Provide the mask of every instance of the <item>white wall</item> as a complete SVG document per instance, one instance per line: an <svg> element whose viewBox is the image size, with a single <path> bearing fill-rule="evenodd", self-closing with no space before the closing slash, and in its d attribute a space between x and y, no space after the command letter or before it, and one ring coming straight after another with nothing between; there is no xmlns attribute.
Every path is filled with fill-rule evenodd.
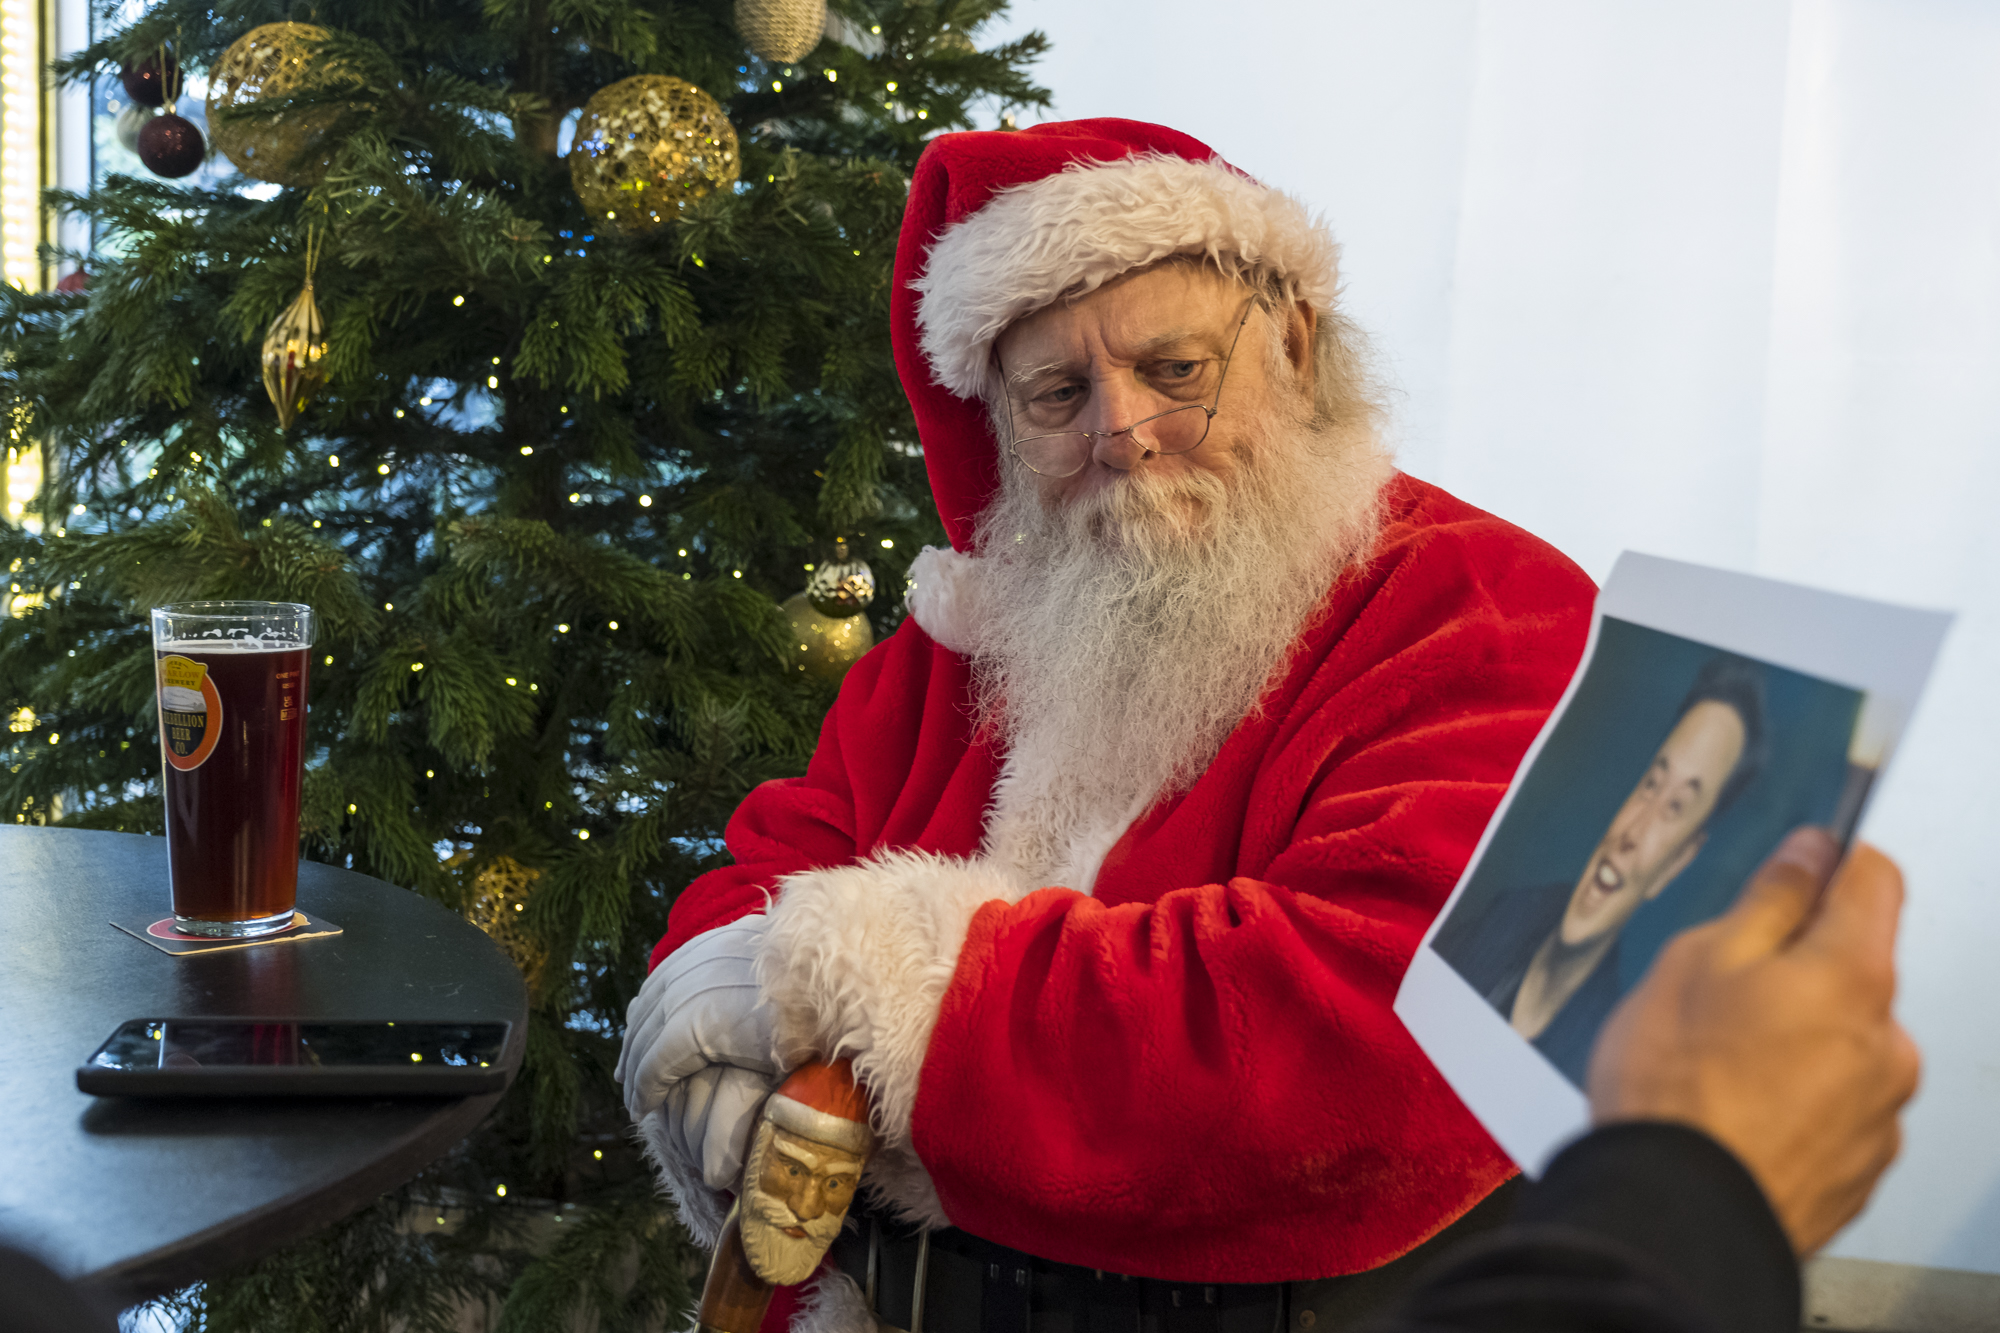
<svg viewBox="0 0 2000 1333"><path fill-rule="evenodd" d="M1406 468L1543 535L1600 578L1627 547L1962 613L1939 673L1865 832L1901 859L1913 890L1902 944L1904 1015L1929 1057L1903 1160L1836 1252L1892 1262L2000 1272L2000 883L1986 848L2000 795L1993 756L2000 753L2000 344L2000 5L1970 0L1381 0L1097 3L1016 0L1015 25L1049 32L1055 48L1040 70L1062 116L1118 115L1169 123L1326 212L1345 245L1347 300L1399 388L1398 436Z"/></svg>

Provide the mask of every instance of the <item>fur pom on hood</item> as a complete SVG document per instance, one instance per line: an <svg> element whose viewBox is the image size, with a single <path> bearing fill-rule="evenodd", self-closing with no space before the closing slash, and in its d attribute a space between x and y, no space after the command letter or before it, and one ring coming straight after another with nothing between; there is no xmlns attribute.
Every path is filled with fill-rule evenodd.
<svg viewBox="0 0 2000 1333"><path fill-rule="evenodd" d="M906 604L911 615L933 640L947 649L969 656L975 649L980 615L981 564L977 558L953 549L926 546L912 562Z"/></svg>

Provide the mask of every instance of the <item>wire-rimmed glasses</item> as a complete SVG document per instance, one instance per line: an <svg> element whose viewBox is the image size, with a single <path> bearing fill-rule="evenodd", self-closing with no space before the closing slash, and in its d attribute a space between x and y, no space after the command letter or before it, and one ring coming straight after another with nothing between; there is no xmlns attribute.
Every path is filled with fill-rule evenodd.
<svg viewBox="0 0 2000 1333"><path fill-rule="evenodd" d="M1219 408L1219 401L1231 358L1257 299L1253 296L1240 317L1228 353L1223 356L1213 403L1180 406L1137 420L1118 430L1059 432L1013 438L1008 450L1023 465L1039 475L1057 479L1069 477L1082 470L1094 452L1096 439L1128 434L1145 451L1165 455L1189 453L1203 444ZM1011 429L1013 421L1011 394L1006 395Z"/></svg>

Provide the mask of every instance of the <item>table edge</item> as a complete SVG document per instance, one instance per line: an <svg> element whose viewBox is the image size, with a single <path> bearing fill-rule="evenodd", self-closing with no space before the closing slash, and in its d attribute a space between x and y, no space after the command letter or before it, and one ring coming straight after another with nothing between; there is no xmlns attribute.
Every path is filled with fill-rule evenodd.
<svg viewBox="0 0 2000 1333"><path fill-rule="evenodd" d="M462 1099L413 1131L388 1154L364 1170L321 1189L304 1190L186 1238L173 1248L141 1255L77 1277L77 1282L125 1307L176 1290L277 1251L333 1225L411 1179L482 1123L506 1094L505 1090Z"/></svg>
<svg viewBox="0 0 2000 1333"><path fill-rule="evenodd" d="M508 1082L501 1090L458 1099L431 1098L446 1104L396 1140L383 1155L359 1171L324 1184L311 1185L162 1247L90 1270L70 1273L73 1281L98 1297L127 1306L171 1292L273 1253L333 1225L416 1176L484 1122L513 1087L524 1063L532 1007L525 982L516 972L510 1035L502 1057ZM365 880L421 899L460 921L464 919L425 895L363 871L302 859L302 864ZM11 833L70 836L93 833L108 839L147 840L147 835L102 830L0 826L0 839Z"/></svg>

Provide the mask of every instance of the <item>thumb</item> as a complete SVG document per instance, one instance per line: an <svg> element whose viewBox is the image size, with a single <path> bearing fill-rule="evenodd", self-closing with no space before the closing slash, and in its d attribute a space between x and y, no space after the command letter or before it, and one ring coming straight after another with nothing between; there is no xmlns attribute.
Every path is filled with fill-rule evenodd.
<svg viewBox="0 0 2000 1333"><path fill-rule="evenodd" d="M1750 879L1734 906L1718 921L1726 957L1737 961L1774 952L1788 940L1808 917L1839 857L1839 847L1823 829L1804 827L1791 831Z"/></svg>
<svg viewBox="0 0 2000 1333"><path fill-rule="evenodd" d="M1826 890L1820 911L1806 931L1805 940L1811 945L1875 969L1892 972L1898 920L1904 896L1903 878L1895 863L1871 845L1857 843Z"/></svg>

